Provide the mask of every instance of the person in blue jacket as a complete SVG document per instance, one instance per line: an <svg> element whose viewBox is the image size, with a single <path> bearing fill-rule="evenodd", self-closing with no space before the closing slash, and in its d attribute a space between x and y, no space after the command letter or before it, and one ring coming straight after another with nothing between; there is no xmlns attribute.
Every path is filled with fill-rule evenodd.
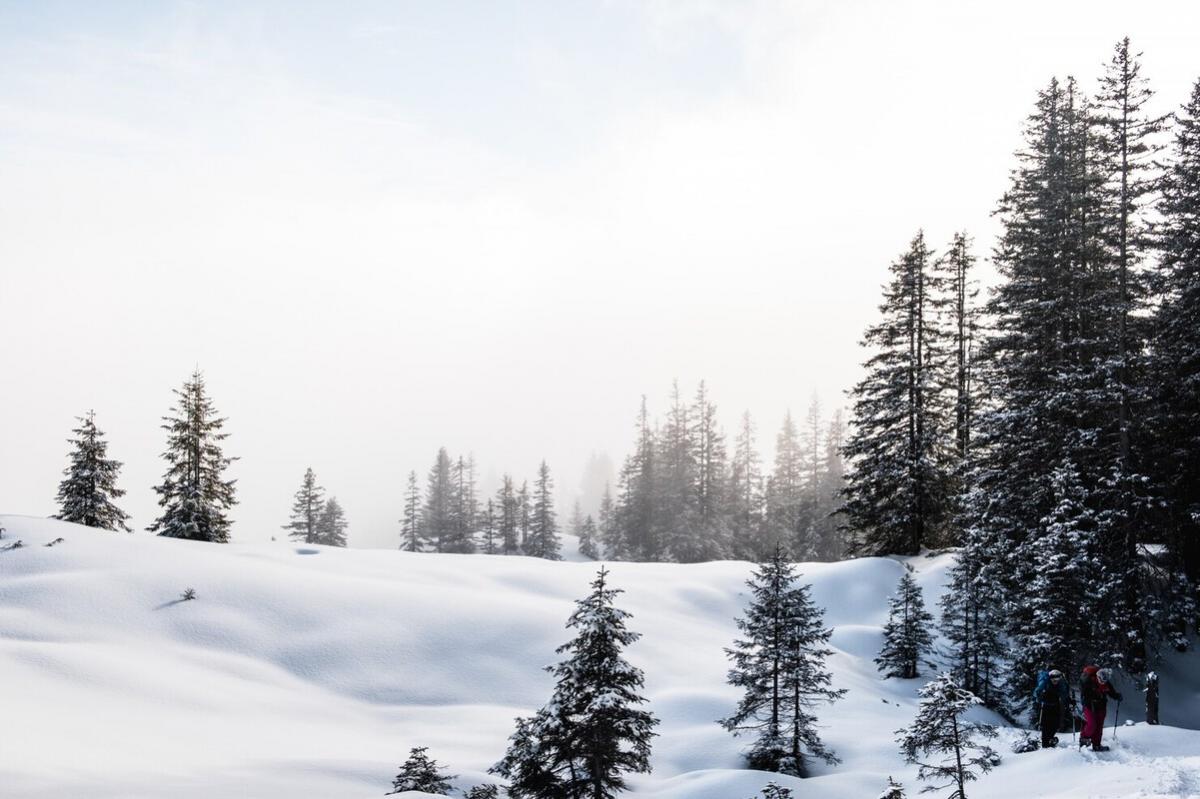
<svg viewBox="0 0 1200 799"><path fill-rule="evenodd" d="M1059 730L1063 719L1070 711L1069 689L1061 671L1057 669L1039 672L1033 696L1034 700L1034 710L1038 713L1039 725L1041 733L1041 747L1050 748L1057 746L1058 742L1056 734Z"/></svg>

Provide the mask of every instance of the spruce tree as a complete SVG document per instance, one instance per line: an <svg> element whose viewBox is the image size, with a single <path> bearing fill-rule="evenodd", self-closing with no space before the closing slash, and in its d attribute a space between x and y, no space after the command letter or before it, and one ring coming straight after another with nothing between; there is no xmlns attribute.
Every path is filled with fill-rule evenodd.
<svg viewBox="0 0 1200 799"><path fill-rule="evenodd" d="M226 514L234 502L235 481L223 479L224 472L235 458L225 457L220 444L229 436L223 430L226 419L218 416L206 389L202 374L197 370L180 389L173 390L177 397L175 415L164 417L162 428L168 431L167 448L163 455L168 467L161 484L154 487L164 513L147 529L162 536L221 543L229 542L230 522Z"/></svg>
<svg viewBox="0 0 1200 799"><path fill-rule="evenodd" d="M521 511L511 475L505 474L495 498L497 534L499 541L500 553L506 555L514 555L520 551L521 540Z"/></svg>
<svg viewBox="0 0 1200 799"><path fill-rule="evenodd" d="M331 497L325 503L317 523L315 543L328 546L343 547L347 546L347 538L346 531L348 526L343 509L335 497Z"/></svg>
<svg viewBox="0 0 1200 799"><path fill-rule="evenodd" d="M729 508L729 473L725 435L718 425L716 405L710 399L706 384L702 379L699 385L691 413L693 425L691 438L694 448L695 476L692 489L696 520L695 539L691 554L696 561L708 561L728 558L732 550L732 535Z"/></svg>
<svg viewBox="0 0 1200 799"><path fill-rule="evenodd" d="M1162 182L1161 223L1157 234L1162 258L1155 285L1161 300L1155 319L1154 377L1157 390L1150 428L1156 431L1154 449L1155 470L1167 500L1161 521L1173 567L1182 570L1193 591L1200 585L1200 456L1200 340L1200 109L1200 79L1194 84L1189 101L1176 113L1171 154ZM1194 604L1200 597L1192 594Z"/></svg>
<svg viewBox="0 0 1200 799"><path fill-rule="evenodd" d="M796 587L796 575L781 546L777 546L771 559L759 565L748 583L753 597L744 617L736 621L744 636L726 651L733 664L728 677L729 683L745 691L735 713L720 723L736 735L751 733L757 736L748 753L749 767L798 776L807 776L807 759L814 757L833 764L839 760L821 741L816 728L815 705L839 699L846 691L831 689L831 677L823 661L833 652L826 646L833 631L823 626L823 611L812 603L807 585Z"/></svg>
<svg viewBox="0 0 1200 799"><path fill-rule="evenodd" d="M815 524L815 532L821 559L834 561L842 559L847 553L846 543L842 533L838 511L845 486L845 466L842 454L845 441L845 426L842 409L837 409L827 425L824 437L824 454L820 479L818 515Z"/></svg>
<svg viewBox="0 0 1200 799"><path fill-rule="evenodd" d="M595 522L590 514L585 518L581 526L579 536L579 553L592 560L598 560L600 557L600 552L598 546L598 534Z"/></svg>
<svg viewBox="0 0 1200 799"><path fill-rule="evenodd" d="M401 540L400 549L404 551L415 552L423 551L426 539L422 528L421 507L422 509L421 496L416 471L410 471L404 495L404 514L401 520Z"/></svg>
<svg viewBox="0 0 1200 799"><path fill-rule="evenodd" d="M953 788L947 799L966 799L965 786L978 778L978 773L987 773L1001 761L993 749L975 740L993 738L997 734L995 728L989 725L965 721L962 717L972 706L980 704L980 700L968 691L959 687L947 673L933 680L920 690L921 701L917 717L909 728L898 731L897 740L906 762L918 765L918 780L937 780L940 784L929 786L924 791L934 791ZM927 762L930 756L946 755L940 762Z"/></svg>
<svg viewBox="0 0 1200 799"><path fill-rule="evenodd" d="M527 481L523 481L515 496L518 529L521 551L527 555L530 543L533 511L531 497Z"/></svg>
<svg viewBox="0 0 1200 799"><path fill-rule="evenodd" d="M758 561L764 559L768 554L763 538L764 512L763 480L761 460L756 448L755 427L748 410L742 416L736 441L730 480L730 512L732 556L737 559Z"/></svg>
<svg viewBox="0 0 1200 799"><path fill-rule="evenodd" d="M417 791L438 794L448 794L451 789L450 780L457 778L453 775L447 775L437 761L427 756L428 747L413 747L408 758L402 765L399 772L393 781L393 790L386 795L396 794L408 791Z"/></svg>
<svg viewBox="0 0 1200 799"><path fill-rule="evenodd" d="M806 414L801 438L803 474L803 485L793 549L799 561L813 561L825 559L818 533L817 526L821 511L821 467L822 463L821 440L821 408L818 396L814 391Z"/></svg>
<svg viewBox="0 0 1200 799"><path fill-rule="evenodd" d="M660 467L652 500L656 508L665 552L665 559L676 562L696 562L702 559L698 530L700 521L696 492L698 467L692 415L693 409L682 399L677 380L673 385L671 405L661 434L657 440L659 451L657 461Z"/></svg>
<svg viewBox="0 0 1200 799"><path fill-rule="evenodd" d="M765 786L757 799L792 799L793 793L789 788L781 786L772 781ZM750 799L756 799L754 796Z"/></svg>
<svg viewBox="0 0 1200 799"><path fill-rule="evenodd" d="M421 522L421 526L436 552L451 552L462 551L462 543L454 514L454 483L452 477L453 464L445 448L439 448L437 456L428 476L425 500Z"/></svg>
<svg viewBox="0 0 1200 799"><path fill-rule="evenodd" d="M620 471L617 502L614 511L612 545L606 545L608 557L616 559L655 562L664 560L664 537L660 522L662 513L657 500L660 495L659 457L656 434L650 424L646 401L643 395L637 421L637 440L633 451L626 459Z"/></svg>
<svg viewBox="0 0 1200 799"><path fill-rule="evenodd" d="M130 516L113 502L126 493L115 485L122 463L107 457L107 445L103 432L96 427L94 411L89 410L85 416L78 418L80 426L73 431L77 437L68 441L75 446L70 455L70 464L64 471L65 478L61 481L58 492L59 513L54 518L103 530L132 532L126 523Z"/></svg>
<svg viewBox="0 0 1200 799"><path fill-rule="evenodd" d="M853 431L844 449L851 465L842 509L858 554L917 554L921 548L946 539L950 488L945 395L946 341L940 318L944 300L931 266L932 254L926 245L923 232L917 232L907 252L891 266L892 279L884 291L880 321L867 330L862 344L874 351L864 365L868 374L850 392L854 400Z"/></svg>
<svg viewBox="0 0 1200 799"><path fill-rule="evenodd" d="M1006 629L1003 616L1004 607L997 592L988 588L985 567L991 561L981 550L980 538L969 531L950 571L948 590L940 598L941 614L939 628L948 645L946 654L951 664L951 674L956 683L979 697L988 708L1006 710L1005 692L1000 689L1002 661L1006 652L1003 640Z"/></svg>
<svg viewBox="0 0 1200 799"><path fill-rule="evenodd" d="M496 554L499 550L499 539L496 521L495 504L490 497L486 503L480 522L480 532L481 536L480 551L487 555Z"/></svg>
<svg viewBox="0 0 1200 799"><path fill-rule="evenodd" d="M318 522L325 507L324 489L317 484L315 474L309 467L305 473L301 485L294 498L290 521L282 528L289 531L289 537L310 544L318 543Z"/></svg>
<svg viewBox="0 0 1200 799"><path fill-rule="evenodd" d="M542 461L539 468L534 490L532 510L530 515L529 532L525 546L525 554L549 560L561 560L561 540L559 535L553 496L553 483L547 463Z"/></svg>
<svg viewBox="0 0 1200 799"><path fill-rule="evenodd" d="M602 568L591 585L591 594L579 601L566 626L577 631L576 636L556 651L567 658L547 669L556 679L551 701L531 719L519 719L506 756L493 770L510 779L509 794L512 799L611 799L626 788L625 774L650 772L650 745L658 719L638 706L646 702L639 692L643 686L642 672L625 661L621 651L640 637L625 627L630 614L615 607L614 600L621 591L607 586L607 570Z"/></svg>
<svg viewBox="0 0 1200 799"><path fill-rule="evenodd" d="M465 794L465 799L500 799L500 790L499 786L493 783L474 786Z"/></svg>
<svg viewBox="0 0 1200 799"><path fill-rule="evenodd" d="M900 581L895 594L889 602L889 617L884 629L884 644L875 662L884 676L911 679L919 676L920 663L932 653L932 639L933 615L926 610L921 590L910 571L906 570Z"/></svg>
<svg viewBox="0 0 1200 799"><path fill-rule="evenodd" d="M770 548L780 543L790 546L796 542L803 492L804 466L799 434L791 414L788 409L776 439L774 467L766 487L766 537Z"/></svg>
<svg viewBox="0 0 1200 799"><path fill-rule="evenodd" d="M613 553L619 551L621 546L620 530L616 522L616 508L611 489L611 485L606 482L600 501L597 524L598 549L602 549L605 555L610 559L619 559Z"/></svg>

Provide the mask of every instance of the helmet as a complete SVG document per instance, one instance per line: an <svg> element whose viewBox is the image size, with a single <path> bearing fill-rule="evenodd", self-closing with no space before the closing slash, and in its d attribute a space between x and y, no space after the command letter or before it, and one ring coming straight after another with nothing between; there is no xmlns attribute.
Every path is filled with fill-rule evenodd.
<svg viewBox="0 0 1200 799"><path fill-rule="evenodd" d="M1111 678L1111 670L1107 668L1101 668L1096 673L1098 681L1102 683L1108 683Z"/></svg>

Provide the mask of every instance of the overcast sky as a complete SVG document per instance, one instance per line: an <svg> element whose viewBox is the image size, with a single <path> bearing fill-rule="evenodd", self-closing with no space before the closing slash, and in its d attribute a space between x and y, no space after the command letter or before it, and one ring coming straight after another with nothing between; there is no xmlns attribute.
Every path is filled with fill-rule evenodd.
<svg viewBox="0 0 1200 799"><path fill-rule="evenodd" d="M263 540L279 531L307 465L347 508L352 546L395 546L403 481L411 468L423 477L439 446L476 455L484 484L503 471L530 477L546 457L568 502L593 450L620 461L628 449L640 394L661 414L674 377L689 395L704 377L731 431L743 408L755 415L765 455L786 408L802 415L814 391L831 410L859 375L859 336L873 317L888 264L922 225L938 247L965 227L986 257L1022 120L1050 76L1075 73L1090 89L1119 36L1131 35L1164 112L1181 105L1200 72L1200 2L525 2L7 2L0 10L0 512L51 515L75 417L92 407L123 469L124 505L140 530L153 520L170 393L199 365L227 423L239 490L234 539Z"/></svg>

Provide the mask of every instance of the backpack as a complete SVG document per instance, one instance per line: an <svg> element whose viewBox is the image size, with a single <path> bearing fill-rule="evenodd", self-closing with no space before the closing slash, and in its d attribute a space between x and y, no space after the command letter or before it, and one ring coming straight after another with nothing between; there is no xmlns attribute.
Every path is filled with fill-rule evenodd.
<svg viewBox="0 0 1200 799"><path fill-rule="evenodd" d="M1049 687L1049 673L1046 669L1038 672L1034 694L1035 701L1042 701Z"/></svg>

